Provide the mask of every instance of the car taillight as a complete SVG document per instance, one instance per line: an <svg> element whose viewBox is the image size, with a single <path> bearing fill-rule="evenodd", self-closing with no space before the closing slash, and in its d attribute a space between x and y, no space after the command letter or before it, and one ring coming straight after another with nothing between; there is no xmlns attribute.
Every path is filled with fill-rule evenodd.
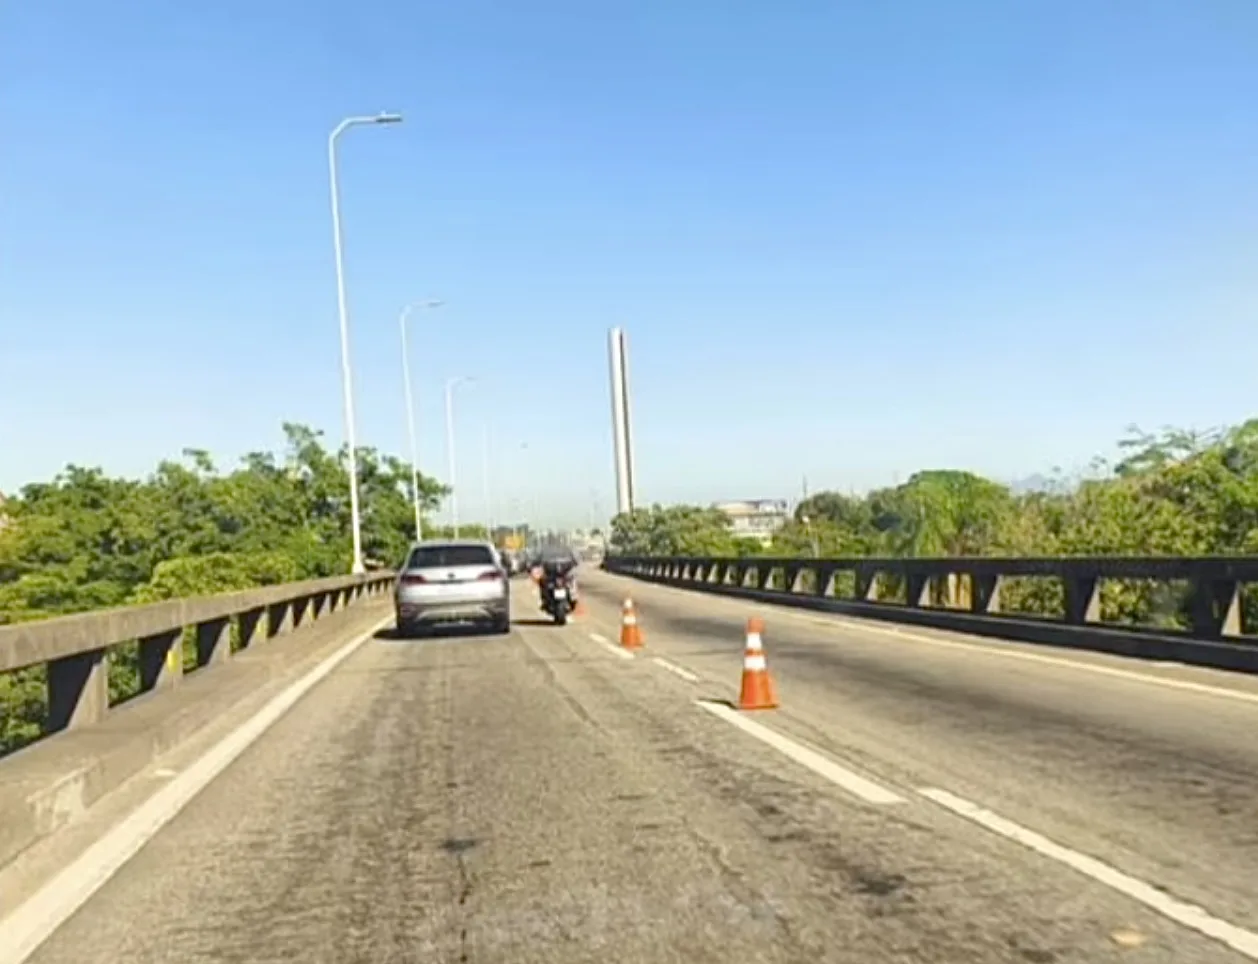
<svg viewBox="0 0 1258 964"><path fill-rule="evenodd" d="M495 571L491 571L482 574L478 577L478 581L499 581L502 577L502 573Z"/></svg>
<svg viewBox="0 0 1258 964"><path fill-rule="evenodd" d="M403 575L400 582L405 585L413 585L426 583L426 579L421 575L413 574Z"/></svg>

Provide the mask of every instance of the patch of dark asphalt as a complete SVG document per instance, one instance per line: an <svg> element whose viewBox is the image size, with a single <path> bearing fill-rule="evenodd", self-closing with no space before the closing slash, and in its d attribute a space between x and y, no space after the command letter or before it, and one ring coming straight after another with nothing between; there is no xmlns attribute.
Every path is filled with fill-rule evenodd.
<svg viewBox="0 0 1258 964"><path fill-rule="evenodd" d="M473 838L448 838L440 843L440 849L449 854L455 856L460 855L476 847L479 842Z"/></svg>
<svg viewBox="0 0 1258 964"><path fill-rule="evenodd" d="M583 723L595 731L606 736L605 729L580 700L559 679L554 668L555 664L587 662L571 656L557 657L546 656L536 650L526 637L521 636L526 664L536 671L547 686L557 694L564 705Z"/></svg>

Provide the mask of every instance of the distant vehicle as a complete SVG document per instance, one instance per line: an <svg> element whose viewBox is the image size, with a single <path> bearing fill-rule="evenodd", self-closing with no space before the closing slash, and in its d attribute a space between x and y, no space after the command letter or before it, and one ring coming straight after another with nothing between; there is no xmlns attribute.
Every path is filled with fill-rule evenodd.
<svg viewBox="0 0 1258 964"><path fill-rule="evenodd" d="M516 576L522 574L525 570L525 566L522 553L519 551L508 549L500 553L509 576Z"/></svg>
<svg viewBox="0 0 1258 964"><path fill-rule="evenodd" d="M510 587L502 559L490 542L476 540L451 540L447 541L427 541L413 546L395 584L395 606L398 632L409 636L422 629L444 624L473 622L490 624L494 632L504 634L510 631Z"/></svg>
<svg viewBox="0 0 1258 964"><path fill-rule="evenodd" d="M534 565L538 565L550 563L560 563L575 567L580 564L580 556L571 546L559 544L541 546L534 554L532 561Z"/></svg>

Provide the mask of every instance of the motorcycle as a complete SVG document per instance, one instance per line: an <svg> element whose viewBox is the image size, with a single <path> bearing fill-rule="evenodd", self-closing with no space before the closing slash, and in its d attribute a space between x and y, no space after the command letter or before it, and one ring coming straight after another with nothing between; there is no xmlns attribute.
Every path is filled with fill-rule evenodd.
<svg viewBox="0 0 1258 964"><path fill-rule="evenodd" d="M548 569L543 571L539 585L543 610L549 614L557 625L565 626L574 604L574 584L569 572Z"/></svg>

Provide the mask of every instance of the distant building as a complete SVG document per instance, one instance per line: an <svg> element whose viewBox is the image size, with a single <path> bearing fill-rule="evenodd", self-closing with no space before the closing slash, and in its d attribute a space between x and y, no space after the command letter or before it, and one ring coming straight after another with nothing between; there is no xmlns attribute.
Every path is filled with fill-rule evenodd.
<svg viewBox="0 0 1258 964"><path fill-rule="evenodd" d="M790 520L790 511L788 501L784 499L764 499L760 500L740 500L715 503L713 507L719 510L730 518L729 530L734 537L752 539L765 543L772 540L774 534Z"/></svg>
<svg viewBox="0 0 1258 964"><path fill-rule="evenodd" d="M604 551L606 543L606 537L598 531L585 528L577 528L567 533L567 540L570 545L579 550L586 553Z"/></svg>

